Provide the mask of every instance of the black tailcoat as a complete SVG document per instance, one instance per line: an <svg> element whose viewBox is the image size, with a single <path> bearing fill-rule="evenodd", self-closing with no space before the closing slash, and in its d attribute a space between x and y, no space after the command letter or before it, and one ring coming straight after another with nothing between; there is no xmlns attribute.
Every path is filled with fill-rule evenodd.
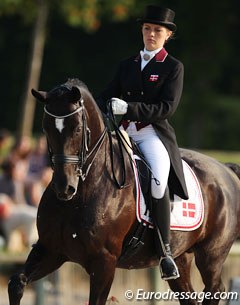
<svg viewBox="0 0 240 305"><path fill-rule="evenodd" d="M169 154L171 162L171 168L169 178L169 184L171 191L186 200L188 197L179 150L177 143L174 128L169 124L168 120L174 113L179 103L182 94L183 82L184 68L182 63L168 54L164 48L145 66L141 72L141 59L140 55L132 57L122 61L113 79L97 100L97 103L104 112L106 111L106 101L114 96L125 100L128 104L128 110L122 119L147 123L153 124L152 125L165 146Z"/></svg>

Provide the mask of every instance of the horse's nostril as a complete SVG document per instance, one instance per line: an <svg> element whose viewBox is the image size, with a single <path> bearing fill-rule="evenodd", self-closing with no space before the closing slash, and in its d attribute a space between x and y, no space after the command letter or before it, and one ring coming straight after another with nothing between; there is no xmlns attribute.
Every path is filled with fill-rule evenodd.
<svg viewBox="0 0 240 305"><path fill-rule="evenodd" d="M69 187L68 185L68 193L67 191L68 195L73 195L75 192L76 191L74 187L70 185Z"/></svg>

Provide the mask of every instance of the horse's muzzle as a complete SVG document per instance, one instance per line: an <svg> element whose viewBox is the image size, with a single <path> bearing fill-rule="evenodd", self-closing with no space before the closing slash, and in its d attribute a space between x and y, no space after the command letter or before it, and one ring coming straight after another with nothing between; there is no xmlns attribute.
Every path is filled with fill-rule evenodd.
<svg viewBox="0 0 240 305"><path fill-rule="evenodd" d="M68 183L66 179L60 180L62 181L57 181L56 177L53 177L52 186L55 193L58 199L62 201L67 201L71 200L76 193L77 191L77 184L75 181L71 183L71 182Z"/></svg>

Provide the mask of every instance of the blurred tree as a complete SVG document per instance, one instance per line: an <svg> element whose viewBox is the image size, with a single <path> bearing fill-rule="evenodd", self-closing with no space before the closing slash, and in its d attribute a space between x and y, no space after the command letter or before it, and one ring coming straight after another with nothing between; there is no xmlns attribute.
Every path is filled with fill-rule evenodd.
<svg viewBox="0 0 240 305"><path fill-rule="evenodd" d="M136 1L134 0L117 0L113 1L103 0L80 0L82 1L70 0L1 0L0 5L0 15L20 15L23 19L26 22L34 24L29 57L28 70L25 87L22 97L21 106L22 104L19 120L19 124L18 128L19 136L26 135L30 135L32 131L35 107L31 93L31 88L37 88L40 77L46 38L47 21L49 13L58 11L68 24L77 27L81 27L88 31L94 31L98 29L101 23L101 19L107 18L116 21L121 21L126 19L132 10Z"/></svg>
<svg viewBox="0 0 240 305"><path fill-rule="evenodd" d="M44 49L45 42L46 38L46 31L47 19L49 10L48 3L43 0L37 0L37 12L34 23L30 49L28 65L28 69L25 87L22 98L21 105L21 113L19 118L18 127L19 136L27 135L31 135L34 117L35 107L36 104L33 101L33 97L31 94L31 88L36 88L38 87L41 71Z"/></svg>
<svg viewBox="0 0 240 305"><path fill-rule="evenodd" d="M19 15L23 18L25 22L34 24L33 28L33 32L31 40L31 46L29 54L28 69L25 87L22 93L21 108L21 112L19 118L18 126L17 131L18 129L19 136L26 135L30 135L32 130L33 120L34 116L35 104L32 97L30 93L31 88L38 87L42 63L43 54L45 41L45 33L47 21L48 11L49 9L47 1L41 0L32 1L26 0L2 0L0 6L0 11L1 15L9 15L15 14Z"/></svg>

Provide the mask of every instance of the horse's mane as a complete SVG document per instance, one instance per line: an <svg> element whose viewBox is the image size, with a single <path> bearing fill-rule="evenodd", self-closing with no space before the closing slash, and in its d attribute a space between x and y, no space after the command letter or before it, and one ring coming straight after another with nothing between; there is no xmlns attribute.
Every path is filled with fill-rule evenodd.
<svg viewBox="0 0 240 305"><path fill-rule="evenodd" d="M83 88L89 91L89 90L86 84L82 81L77 78L68 78L68 80L63 84L69 87L70 88L72 88L74 86L82 87Z"/></svg>

